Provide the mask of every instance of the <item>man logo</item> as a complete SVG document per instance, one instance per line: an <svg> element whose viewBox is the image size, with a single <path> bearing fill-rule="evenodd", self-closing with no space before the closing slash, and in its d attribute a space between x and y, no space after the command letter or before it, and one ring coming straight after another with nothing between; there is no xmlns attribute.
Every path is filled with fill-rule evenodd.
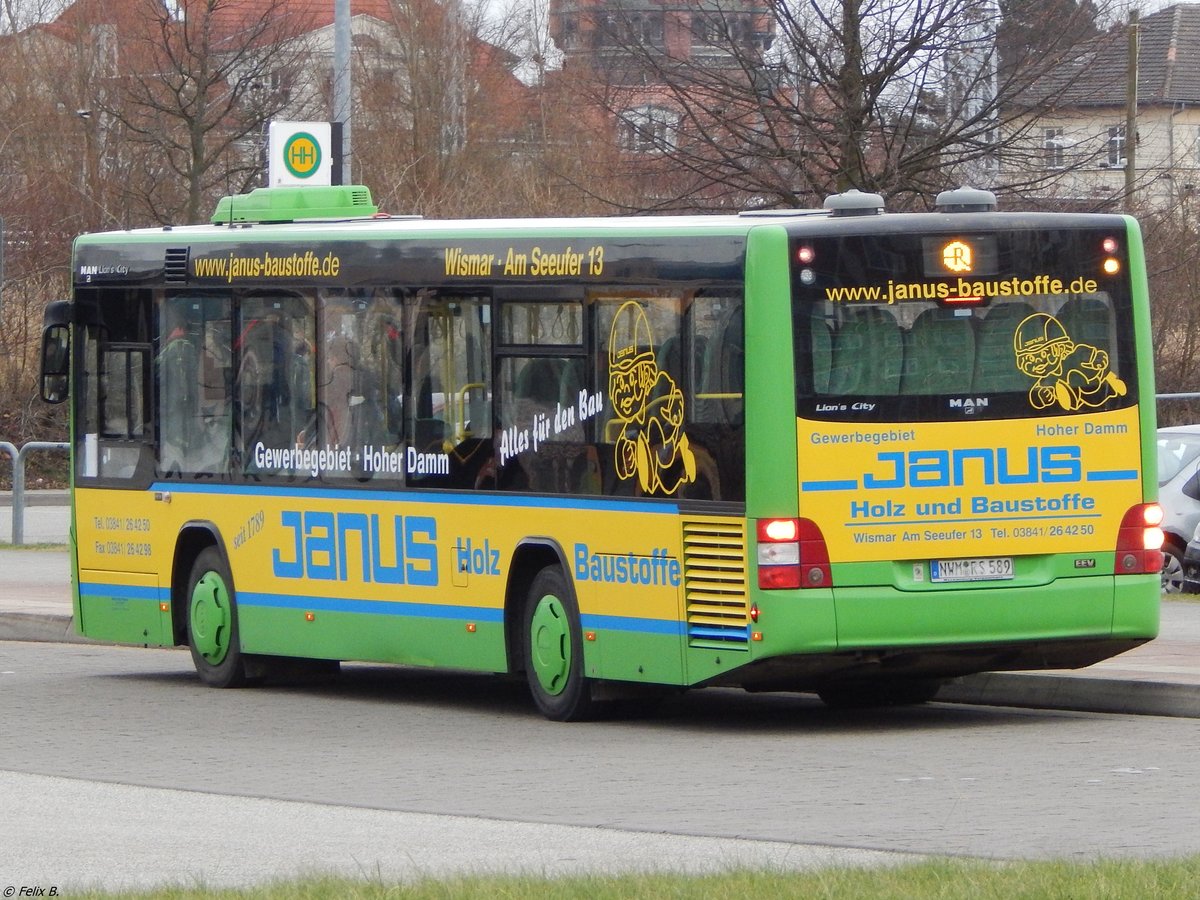
<svg viewBox="0 0 1200 900"><path fill-rule="evenodd" d="M979 410L987 408L989 403L988 398L954 398L949 401L950 408L955 409L961 409L965 415L973 415Z"/></svg>

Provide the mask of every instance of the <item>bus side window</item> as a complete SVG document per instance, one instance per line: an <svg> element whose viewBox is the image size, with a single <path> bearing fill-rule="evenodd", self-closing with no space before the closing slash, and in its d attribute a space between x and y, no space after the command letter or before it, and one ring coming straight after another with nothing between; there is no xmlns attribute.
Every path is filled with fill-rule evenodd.
<svg viewBox="0 0 1200 900"><path fill-rule="evenodd" d="M80 330L82 374L77 411L77 474L84 478L107 478L148 483L153 476L154 413L152 409L153 383L151 296L148 291L117 289L110 291L81 292L76 296L88 324Z"/></svg>
<svg viewBox="0 0 1200 900"><path fill-rule="evenodd" d="M395 451L403 431L403 361L398 313L392 293L332 289L322 292L321 336L313 375L316 388L316 429L304 436L310 444ZM375 470L359 465L348 471L331 472L326 474L364 478Z"/></svg>
<svg viewBox="0 0 1200 900"><path fill-rule="evenodd" d="M237 358L237 394L240 405L240 446L243 470L258 471L254 461L257 444L269 449L291 448L302 442L312 428L315 411L311 364L315 335L314 298L290 292L248 295L242 300L241 333L235 343Z"/></svg>
<svg viewBox="0 0 1200 900"><path fill-rule="evenodd" d="M228 465L230 437L229 333L230 298L226 295L195 295L165 296L159 304L159 347L155 370L158 387L159 428L158 469L164 475L226 472Z"/></svg>
<svg viewBox="0 0 1200 900"><path fill-rule="evenodd" d="M405 364L404 353L403 330L399 320L385 314L377 318L374 325L374 340L378 347L380 392L383 409L383 427L388 444L398 444L402 438L404 429Z"/></svg>
<svg viewBox="0 0 1200 900"><path fill-rule="evenodd" d="M407 444L417 455L408 457L416 463L407 470L408 482L416 481L433 486L470 488L476 486L490 462L492 436L491 297L482 295L443 294L428 289L415 292L407 307L410 341L410 394L405 415Z"/></svg>
<svg viewBox="0 0 1200 900"><path fill-rule="evenodd" d="M156 361L156 375L159 387L160 430L158 451L160 471L175 474L192 471L190 456L199 441L201 426L201 357L196 335L187 317L187 298L167 298L160 307L159 351Z"/></svg>

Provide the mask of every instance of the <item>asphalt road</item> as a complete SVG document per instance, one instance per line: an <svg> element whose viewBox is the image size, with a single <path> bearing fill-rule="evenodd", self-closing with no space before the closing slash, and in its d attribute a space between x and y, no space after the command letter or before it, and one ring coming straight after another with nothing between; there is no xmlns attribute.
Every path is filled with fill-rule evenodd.
<svg viewBox="0 0 1200 900"><path fill-rule="evenodd" d="M1200 761L1193 720L935 704L880 712L835 712L806 697L698 691L671 702L655 717L573 725L544 722L521 685L494 678L383 667L351 666L338 682L219 692L199 686L187 652L99 646L0 642L0 847L0 878L13 884L143 886L172 881L237 884L315 869L389 878L482 871L704 870L740 864L780 867L897 861L907 854L950 854L1000 858L1156 857L1200 853Z"/></svg>

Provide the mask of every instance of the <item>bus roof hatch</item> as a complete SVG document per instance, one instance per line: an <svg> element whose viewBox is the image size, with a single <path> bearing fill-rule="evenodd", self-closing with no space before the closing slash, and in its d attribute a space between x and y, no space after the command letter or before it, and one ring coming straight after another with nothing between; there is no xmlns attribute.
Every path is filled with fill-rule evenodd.
<svg viewBox="0 0 1200 900"><path fill-rule="evenodd" d="M857 189L851 189L842 193L831 195L825 199L824 208L836 217L865 216L883 214L885 205L881 194L864 192Z"/></svg>
<svg viewBox="0 0 1200 900"><path fill-rule="evenodd" d="M211 219L213 224L276 223L318 219L342 219L374 216L379 208L373 204L369 188L361 185L336 185L332 186L298 186L257 188L246 194L226 196L219 201Z"/></svg>
<svg viewBox="0 0 1200 900"><path fill-rule="evenodd" d="M956 189L943 191L936 196L935 205L939 211L948 213L957 212L988 212L997 210L997 199L994 193L986 190L964 187Z"/></svg>

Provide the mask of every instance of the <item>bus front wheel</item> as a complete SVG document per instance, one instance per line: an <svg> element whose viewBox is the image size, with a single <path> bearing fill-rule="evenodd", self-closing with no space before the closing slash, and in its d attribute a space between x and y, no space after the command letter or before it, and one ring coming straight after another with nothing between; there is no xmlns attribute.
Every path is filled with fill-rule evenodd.
<svg viewBox="0 0 1200 900"><path fill-rule="evenodd" d="M549 719L556 721L579 721L590 717L593 711L591 683L583 674L583 652L578 610L571 588L559 567L547 567L538 573L531 585L524 609L524 665L531 693L540 711Z"/></svg>
<svg viewBox="0 0 1200 900"><path fill-rule="evenodd" d="M248 682L245 659L241 652L238 632L236 604L231 573L223 555L216 547L208 547L198 555L191 569L186 596L188 641L195 667L202 681L209 686L221 688L238 687Z"/></svg>

